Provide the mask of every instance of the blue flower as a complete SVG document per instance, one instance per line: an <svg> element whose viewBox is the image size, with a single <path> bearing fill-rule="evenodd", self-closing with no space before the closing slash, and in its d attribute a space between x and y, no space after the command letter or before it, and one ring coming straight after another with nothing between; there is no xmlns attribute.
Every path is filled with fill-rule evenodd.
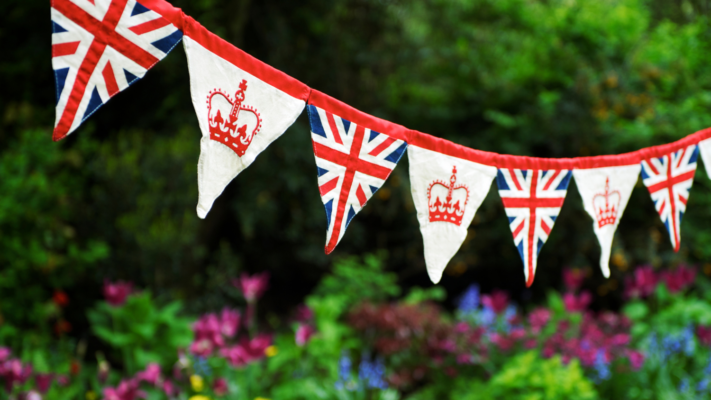
<svg viewBox="0 0 711 400"><path fill-rule="evenodd" d="M597 378L600 381L609 379L611 375L608 361L606 359L604 350L601 349L596 352L596 358L593 366L598 375Z"/></svg>
<svg viewBox="0 0 711 400"><path fill-rule="evenodd" d="M338 364L339 368L339 380L335 384L336 389L339 390L347 389L348 390L355 390L355 385L351 378L351 369L352 363L347 351L343 350L342 354Z"/></svg>
<svg viewBox="0 0 711 400"><path fill-rule="evenodd" d="M363 385L367 388L387 389L387 384L384 380L385 368L383 360L379 358L373 362L368 361L367 355L364 355L359 367L359 379L362 385Z"/></svg>
<svg viewBox="0 0 711 400"><path fill-rule="evenodd" d="M484 309L480 312L478 316L478 320L480 324L486 327L490 327L492 325L496 322L496 314L493 309L492 309L488 307L484 307Z"/></svg>
<svg viewBox="0 0 711 400"><path fill-rule="evenodd" d="M460 298L458 302L458 311L464 314L470 314L476 311L479 305L480 299L480 290L478 285L472 283L467 289L464 293Z"/></svg>
<svg viewBox="0 0 711 400"><path fill-rule="evenodd" d="M686 356L691 356L694 354L696 345L695 347L694 332L693 327L691 324L686 327L682 333L682 338L681 338L683 350Z"/></svg>
<svg viewBox="0 0 711 400"><path fill-rule="evenodd" d="M682 392L687 392L689 388L689 382L688 378L685 378L681 380L681 381L678 388L678 391L684 393Z"/></svg>
<svg viewBox="0 0 711 400"><path fill-rule="evenodd" d="M697 391L707 391L709 387L710 382L711 383L708 378L705 378L699 382L696 387Z"/></svg>
<svg viewBox="0 0 711 400"><path fill-rule="evenodd" d="M208 377L212 376L212 369L206 359L202 357L197 357L193 367L196 374L201 376Z"/></svg>

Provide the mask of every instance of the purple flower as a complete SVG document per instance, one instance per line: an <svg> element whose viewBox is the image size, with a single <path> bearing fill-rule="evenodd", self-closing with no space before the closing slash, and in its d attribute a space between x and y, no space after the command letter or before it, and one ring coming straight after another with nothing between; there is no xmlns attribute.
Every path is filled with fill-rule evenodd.
<svg viewBox="0 0 711 400"><path fill-rule="evenodd" d="M159 364L155 363L151 363L147 365L145 370L140 372L136 375L137 381L145 381L151 385L156 386L160 378L161 371Z"/></svg>
<svg viewBox="0 0 711 400"><path fill-rule="evenodd" d="M528 320L534 333L538 332L547 325L550 320L551 316L550 310L543 308L537 308L528 315Z"/></svg>
<svg viewBox="0 0 711 400"><path fill-rule="evenodd" d="M133 289L133 284L130 282L119 281L115 282L109 282L108 280L104 280L103 293L106 300L110 305L116 307L120 306L124 304L128 295L132 293Z"/></svg>
<svg viewBox="0 0 711 400"><path fill-rule="evenodd" d="M497 315L507 310L508 302L508 295L506 292L495 290L489 295L482 295L482 303L486 307L492 309Z"/></svg>
<svg viewBox="0 0 711 400"><path fill-rule="evenodd" d="M625 281L625 294L627 298L647 297L653 293L659 279L651 266L640 266L634 272L633 277L628 277Z"/></svg>
<svg viewBox="0 0 711 400"><path fill-rule="evenodd" d="M665 271L660 274L660 280L664 282L670 292L675 293L685 289L694 282L696 274L696 270L693 268L685 265L681 265L673 271Z"/></svg>
<svg viewBox="0 0 711 400"><path fill-rule="evenodd" d="M52 383L54 378L54 374L50 373L44 374L39 373L35 375L35 384L39 392L43 394L47 392L50 387Z"/></svg>
<svg viewBox="0 0 711 400"><path fill-rule="evenodd" d="M268 287L269 275L268 271L260 274L255 274L250 276L244 272L239 279L234 279L231 283L240 290L248 303L253 303L261 297Z"/></svg>
<svg viewBox="0 0 711 400"><path fill-rule="evenodd" d="M585 311L587 307L590 303L592 299L589 292L584 292L577 296L571 293L567 293L563 296L563 300L565 307L568 312L580 312Z"/></svg>
<svg viewBox="0 0 711 400"><path fill-rule="evenodd" d="M476 311L479 305L480 295L479 286L475 284L471 284L460 298L458 304L458 310L465 314L471 313Z"/></svg>

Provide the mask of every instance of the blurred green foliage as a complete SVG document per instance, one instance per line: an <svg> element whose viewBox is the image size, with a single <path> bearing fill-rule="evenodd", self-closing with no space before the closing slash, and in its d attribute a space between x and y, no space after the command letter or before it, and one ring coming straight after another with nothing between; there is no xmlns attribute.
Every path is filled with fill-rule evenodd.
<svg viewBox="0 0 711 400"><path fill-rule="evenodd" d="M54 94L47 1L10 0L0 3L0 38L7 45L0 63L0 326L7 335L39 328L48 333L57 321L70 321L74 338L89 334L85 311L95 304L103 278L131 280L153 292L161 302L180 298L192 313L236 302L229 280L240 271L271 271L274 289L259 308L262 314L284 314L311 291L336 258L387 249L389 276L362 290L395 294L399 287L427 286L421 239L409 190L406 159L349 228L332 259L322 254L326 225L318 191L306 116L302 117L223 193L204 222L196 218L196 166L200 135L189 93L189 77L180 45L139 82L101 108L79 130L61 143L51 143ZM278 69L363 111L477 149L530 156L566 157L619 153L674 140L711 125L711 72L705 62L711 46L708 0L422 0L407 2L391 0L287 1L177 0L172 2L214 32ZM598 270L599 247L574 184L550 239L542 251L536 284L525 291L521 265L496 190L490 192L470 228L468 239L448 267L442 285L453 294L476 280L486 292L493 287L506 288L522 301L542 299L549 288L558 285L562 266L588 267L594 277L587 284L597 295L595 307L618 307L621 282L631 266L646 262L658 267L684 262L705 264L711 262L711 182L700 167L682 227L682 250L674 254L644 186L636 187L614 243L612 279L604 281ZM57 289L68 293L71 306L58 310L50 300ZM362 293L340 293L344 305ZM351 279L363 279L367 268Z"/></svg>

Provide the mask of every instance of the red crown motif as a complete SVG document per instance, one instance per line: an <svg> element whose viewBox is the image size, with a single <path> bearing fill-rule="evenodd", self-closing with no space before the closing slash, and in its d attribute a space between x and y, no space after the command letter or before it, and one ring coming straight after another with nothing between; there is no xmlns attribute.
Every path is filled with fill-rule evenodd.
<svg viewBox="0 0 711 400"><path fill-rule="evenodd" d="M609 177L606 179L605 192L601 194L596 194L593 198L593 208L595 212L596 218L599 228L601 228L607 225L612 225L616 223L621 197L620 192L616 190L612 191L609 190Z"/></svg>
<svg viewBox="0 0 711 400"><path fill-rule="evenodd" d="M210 139L224 144L231 149L240 157L244 155L252 140L261 128L261 118L256 109L242 104L245 98L247 87L247 80L242 80L236 93L234 99L220 89L215 89L208 94L207 102L208 112L208 122L210 134Z"/></svg>
<svg viewBox="0 0 711 400"><path fill-rule="evenodd" d="M451 223L461 227L462 220L469 197L469 189L464 185L455 185L456 181L456 167L454 165L449 185L442 181L436 180L429 185L428 191L429 221L432 222L439 221Z"/></svg>

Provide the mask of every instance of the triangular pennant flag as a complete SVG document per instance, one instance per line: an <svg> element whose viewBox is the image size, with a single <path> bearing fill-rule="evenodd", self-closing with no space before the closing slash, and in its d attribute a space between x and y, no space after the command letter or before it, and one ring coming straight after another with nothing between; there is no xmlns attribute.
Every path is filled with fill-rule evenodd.
<svg viewBox="0 0 711 400"><path fill-rule="evenodd" d="M675 151L656 157L641 161L643 182L649 191L657 211L669 234L672 246L677 253L680 248L680 228L682 217L685 212L697 165L699 150L698 145L691 145Z"/></svg>
<svg viewBox="0 0 711 400"><path fill-rule="evenodd" d="M181 30L157 13L133 0L123 1L98 0L94 1L52 0L51 16L52 20L52 64L54 69L57 97L55 126L52 139L60 140L78 128L80 124L117 93L124 90L132 83L126 77L142 78L149 69L168 54L184 35Z"/></svg>
<svg viewBox="0 0 711 400"><path fill-rule="evenodd" d="M259 154L290 127L303 110L309 91L305 85L271 68L207 32L210 36L198 37L199 42L191 35L184 38L184 45L187 56L191 83L191 95L202 134L200 157L198 163L198 182L199 196L196 214L204 219L216 199L236 176L253 162Z"/></svg>
<svg viewBox="0 0 711 400"><path fill-rule="evenodd" d="M326 254L331 253L342 238L347 227L357 213L364 207L366 203L383 184L397 164L407 148L407 143L388 134L376 131L317 106L310 104L308 108L315 157L318 170L318 182L320 194L326 211L328 226L325 250Z"/></svg>
<svg viewBox="0 0 711 400"><path fill-rule="evenodd" d="M524 265L524 271L527 288L533 283L537 264L537 258L553 227L564 201L571 176L571 171L563 169L540 170L536 169L498 169L497 176L497 184L508 218L514 241Z"/></svg>
<svg viewBox="0 0 711 400"><path fill-rule="evenodd" d="M704 163L705 169L709 178L711 178L711 139L707 139L702 141L698 144L701 156Z"/></svg>
<svg viewBox="0 0 711 400"><path fill-rule="evenodd" d="M469 226L477 210L486 196L496 175L496 168L439 153L411 145L408 149L411 189L424 244L425 259L429 276L433 283L438 283L446 266L459 249L467 236Z"/></svg>
<svg viewBox="0 0 711 400"><path fill-rule="evenodd" d="M586 211L593 219L593 228L599 242L601 249L600 267L605 277L610 277L609 262L614 235L638 178L641 167L637 164L626 166L609 167L585 169L574 169L573 174Z"/></svg>

